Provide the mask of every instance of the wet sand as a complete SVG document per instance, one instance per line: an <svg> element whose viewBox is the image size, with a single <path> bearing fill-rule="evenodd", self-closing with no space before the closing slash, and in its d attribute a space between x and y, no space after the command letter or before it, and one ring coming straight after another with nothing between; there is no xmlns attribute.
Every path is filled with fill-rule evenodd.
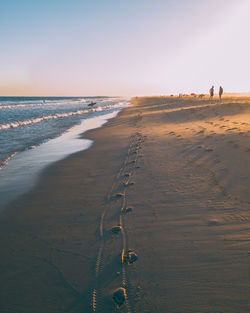
<svg viewBox="0 0 250 313"><path fill-rule="evenodd" d="M73 155L52 165L44 171L38 185L32 191L15 201L0 215L0 244L1 252L0 265L1 277L0 312L32 313L69 312L219 312L249 312L250 276L249 268L250 256L249 220L250 198L249 192L250 180L249 174L250 166L250 99L226 99L221 102L204 100L169 98L133 98L134 106L124 110L114 119L101 128L84 134L85 138L95 140L90 149ZM118 308L113 298L113 291L122 286L125 290L124 303Z"/></svg>

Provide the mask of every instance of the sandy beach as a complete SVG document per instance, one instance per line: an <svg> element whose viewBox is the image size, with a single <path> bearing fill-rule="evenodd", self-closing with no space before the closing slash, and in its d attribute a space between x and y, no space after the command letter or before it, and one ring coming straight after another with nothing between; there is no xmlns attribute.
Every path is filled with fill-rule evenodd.
<svg viewBox="0 0 250 313"><path fill-rule="evenodd" d="M179 313L203 312L245 313L250 311L250 273L249 269L250 255L249 235L250 223L250 174L250 98L225 98L220 102L216 99L212 101L207 99L164 97L132 98L133 106L125 109L103 127L84 134L84 138L94 140L94 144L87 150L76 153L48 167L33 190L12 202L0 215L0 246L1 250L0 267L1 279L0 312L31 313L67 313L97 312L156 313L160 312ZM125 290L123 303L119 308L113 298L113 293L120 287Z"/></svg>

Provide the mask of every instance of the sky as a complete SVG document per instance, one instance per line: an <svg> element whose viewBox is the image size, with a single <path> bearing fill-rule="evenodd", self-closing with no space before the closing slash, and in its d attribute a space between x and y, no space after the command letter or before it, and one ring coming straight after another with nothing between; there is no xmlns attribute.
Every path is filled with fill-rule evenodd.
<svg viewBox="0 0 250 313"><path fill-rule="evenodd" d="M118 95L122 96L147 95L162 95L194 92L199 93L207 93L212 84L217 89L221 84L226 92L250 92L250 42L249 38L250 22L250 0L75 0L0 0L0 96L73 96Z"/></svg>

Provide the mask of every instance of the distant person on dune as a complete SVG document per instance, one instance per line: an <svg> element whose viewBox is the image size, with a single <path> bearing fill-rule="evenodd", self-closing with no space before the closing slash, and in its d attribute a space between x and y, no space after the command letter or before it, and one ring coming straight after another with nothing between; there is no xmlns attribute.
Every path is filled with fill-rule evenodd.
<svg viewBox="0 0 250 313"><path fill-rule="evenodd" d="M212 100L214 95L214 86L212 86L209 91L210 95L210 100Z"/></svg>
<svg viewBox="0 0 250 313"><path fill-rule="evenodd" d="M223 89L221 85L219 88L219 97L220 101L223 93Z"/></svg>

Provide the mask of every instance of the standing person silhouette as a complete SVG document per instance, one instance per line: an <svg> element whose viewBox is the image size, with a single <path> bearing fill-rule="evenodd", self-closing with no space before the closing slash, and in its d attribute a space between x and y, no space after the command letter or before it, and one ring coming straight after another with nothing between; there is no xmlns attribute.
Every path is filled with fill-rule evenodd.
<svg viewBox="0 0 250 313"><path fill-rule="evenodd" d="M219 97L220 101L223 93L223 89L221 85L219 88Z"/></svg>
<svg viewBox="0 0 250 313"><path fill-rule="evenodd" d="M212 86L209 91L210 95L210 100L212 100L214 95L214 86Z"/></svg>

